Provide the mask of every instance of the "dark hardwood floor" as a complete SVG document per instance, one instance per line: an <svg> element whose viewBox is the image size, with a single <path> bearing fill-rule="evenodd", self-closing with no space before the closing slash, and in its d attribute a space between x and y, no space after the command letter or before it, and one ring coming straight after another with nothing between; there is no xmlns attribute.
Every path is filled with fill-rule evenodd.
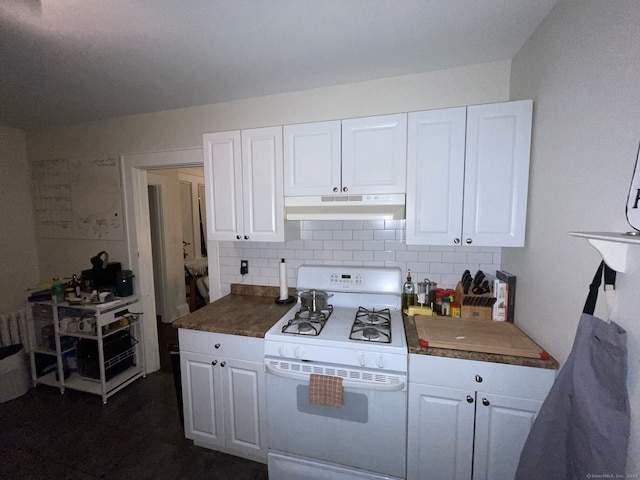
<svg viewBox="0 0 640 480"><path fill-rule="evenodd" d="M0 405L0 479L50 479L54 480L79 479L133 479L137 480L196 479L267 480L266 465L194 446L190 440L185 439L180 422L172 373L156 372L135 382L110 398L107 404L103 405L99 396L68 390L62 395L58 389L42 385L32 388L26 395Z"/></svg>

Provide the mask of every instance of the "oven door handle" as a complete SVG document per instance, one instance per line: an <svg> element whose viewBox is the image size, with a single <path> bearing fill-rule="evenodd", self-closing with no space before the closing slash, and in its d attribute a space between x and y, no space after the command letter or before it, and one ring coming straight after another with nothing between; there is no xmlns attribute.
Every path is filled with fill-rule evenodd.
<svg viewBox="0 0 640 480"><path fill-rule="evenodd" d="M368 390L385 391L400 391L405 389L405 382L401 382L392 384L384 384L372 382L353 381L343 380L343 387L348 388L364 389ZM308 382L310 378L309 374L281 370L269 365L265 364L266 372L278 376L285 378L306 381Z"/></svg>

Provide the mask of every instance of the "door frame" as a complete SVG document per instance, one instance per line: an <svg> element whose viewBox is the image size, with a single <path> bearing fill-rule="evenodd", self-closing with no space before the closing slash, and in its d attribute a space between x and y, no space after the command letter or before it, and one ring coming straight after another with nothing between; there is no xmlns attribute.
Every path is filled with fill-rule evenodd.
<svg viewBox="0 0 640 480"><path fill-rule="evenodd" d="M153 272L149 212L147 170L170 168L178 168L203 165L202 147L189 148L163 151L126 154L120 156L125 207L126 231L129 266L134 273L134 288L140 298L141 310L144 314L143 319L145 362L145 371L149 373L160 369L159 351L158 346ZM210 298L212 302L221 296L219 265L218 242L208 241L208 256L210 291Z"/></svg>

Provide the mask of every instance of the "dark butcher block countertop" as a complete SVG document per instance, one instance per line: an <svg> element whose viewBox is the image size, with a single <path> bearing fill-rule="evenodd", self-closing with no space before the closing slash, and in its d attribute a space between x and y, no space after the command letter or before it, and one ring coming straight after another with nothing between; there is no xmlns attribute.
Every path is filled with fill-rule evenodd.
<svg viewBox="0 0 640 480"><path fill-rule="evenodd" d="M275 299L279 297L279 287L231 284L231 293L173 322L174 327L218 333L263 338L266 331L292 308L293 304L280 305L275 303ZM295 296L295 290L290 289L290 294Z"/></svg>
<svg viewBox="0 0 640 480"><path fill-rule="evenodd" d="M217 333L262 338L269 328L292 308L293 304L282 305L276 304L275 300L279 295L279 287L232 284L230 294L172 322L174 327ZM463 359L554 369L558 369L558 362L552 358L545 360L507 355L502 355L451 349L424 347L420 346L414 319L403 314L408 349L409 353ZM290 289L290 294L295 296L295 289Z"/></svg>

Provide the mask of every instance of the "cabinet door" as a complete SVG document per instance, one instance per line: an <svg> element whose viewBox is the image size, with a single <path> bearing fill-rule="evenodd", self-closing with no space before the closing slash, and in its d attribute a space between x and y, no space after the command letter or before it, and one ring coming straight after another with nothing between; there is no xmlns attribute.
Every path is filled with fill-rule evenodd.
<svg viewBox="0 0 640 480"><path fill-rule="evenodd" d="M181 367L184 413L185 436L200 445L212 447L224 447L225 443L222 398L222 387L220 379L219 367L213 364L218 362L218 358L210 356L181 351Z"/></svg>
<svg viewBox="0 0 640 480"><path fill-rule="evenodd" d="M477 398L474 455L474 480L486 480L514 478L522 449L537 414L542 405L542 401L477 392Z"/></svg>
<svg viewBox="0 0 640 480"><path fill-rule="evenodd" d="M532 100L519 101L467 107L467 125L466 158L464 188L463 242L477 246L505 246L509 247L524 246L526 218L532 117Z"/></svg>
<svg viewBox="0 0 640 480"><path fill-rule="evenodd" d="M236 240L239 235L243 234L243 197L240 131L235 131L203 134L203 145L208 235L209 240Z"/></svg>
<svg viewBox="0 0 640 480"><path fill-rule="evenodd" d="M406 244L454 245L460 243L461 233L465 152L464 148L465 138L466 107L410 113L408 119L407 181L406 220Z"/></svg>
<svg viewBox="0 0 640 480"><path fill-rule="evenodd" d="M407 478L411 480L446 479L470 479L472 469L474 414L475 400L473 391L409 383Z"/></svg>
<svg viewBox="0 0 640 480"><path fill-rule="evenodd" d="M285 196L331 195L341 191L341 121L330 121L295 125L284 126L284 190Z"/></svg>
<svg viewBox="0 0 640 480"><path fill-rule="evenodd" d="M397 114L381 116L342 120L342 193L357 194L379 194L405 193L406 187L406 144L407 114Z"/></svg>
<svg viewBox="0 0 640 480"><path fill-rule="evenodd" d="M283 181L282 127L268 127L242 131L242 167L244 218L244 228L243 239L255 241L284 241L284 204Z"/></svg>
<svg viewBox="0 0 640 480"><path fill-rule="evenodd" d="M265 377L263 364L233 359L227 359L225 366L221 365L220 369L224 377L224 392L226 443L230 452L243 457L261 461L267 461L267 444L265 436L267 431L266 420Z"/></svg>

